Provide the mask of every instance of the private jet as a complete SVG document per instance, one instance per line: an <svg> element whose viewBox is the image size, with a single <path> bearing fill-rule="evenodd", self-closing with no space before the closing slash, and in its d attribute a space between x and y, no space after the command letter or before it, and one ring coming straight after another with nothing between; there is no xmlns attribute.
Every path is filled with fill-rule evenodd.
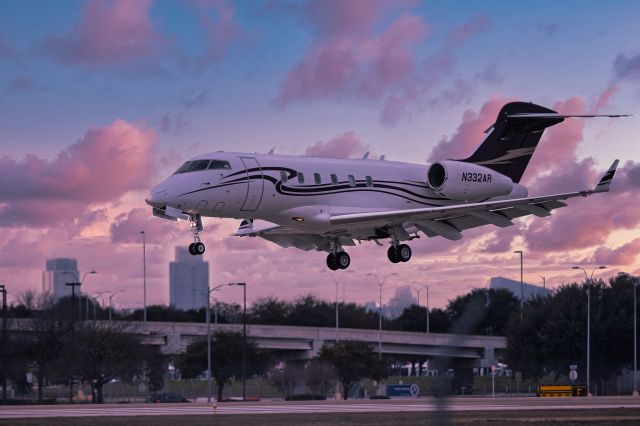
<svg viewBox="0 0 640 426"><path fill-rule="evenodd" d="M628 115L565 115L533 103L511 102L502 107L494 124L487 129L483 139L474 153L466 159L443 159L428 165L373 159L347 159L252 153L217 152L200 155L187 161L174 173L152 190L147 201L154 216L173 221L180 219L189 220L193 238L188 250L194 255L203 255L206 247L200 239L203 217L235 218L242 221L234 235L240 237L259 237L284 247L327 252L326 263L331 270L347 269L352 261L345 249L363 241L372 241L380 246L388 239L387 258L394 263L409 261L413 253L407 242L424 236L460 240L467 229L488 225L504 228L513 225L514 219L530 215L542 218L549 216L552 210L566 206L565 200L609 191L619 161L615 161L594 188L579 191L531 197L520 181L545 129L575 117L623 117Z"/></svg>

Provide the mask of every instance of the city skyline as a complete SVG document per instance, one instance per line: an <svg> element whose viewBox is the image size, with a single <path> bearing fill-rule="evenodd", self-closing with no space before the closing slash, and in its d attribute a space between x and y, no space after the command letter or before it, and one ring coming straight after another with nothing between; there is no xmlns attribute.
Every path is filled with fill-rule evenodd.
<svg viewBox="0 0 640 426"><path fill-rule="evenodd" d="M149 189L193 155L219 150L329 156L378 158L427 164L437 159L467 155L477 146L503 103L514 99L535 102L566 113L639 113L640 47L636 21L640 4L622 1L606 10L597 2L529 3L494 2L490 4L362 1L165 2L120 0L60 3L9 1L0 3L0 138L3 150L0 160L0 280L9 290L9 301L25 290L39 291L44 260L56 257L76 258L83 273L92 270L100 272L86 283L88 292L127 289L118 299L125 306L142 307L142 229L147 237L147 304L168 303L168 267L175 246L189 244L191 237L187 222L170 223L153 217L144 201ZM345 279L320 267L324 254L281 248L258 239L232 238L239 221L206 219L203 238L214 284L246 281L248 301L271 295L289 298L311 293L329 301L335 298L334 278L345 280L345 300L361 303L377 299L379 288L368 272L386 278L382 299L392 298L396 287L430 285L430 303L434 308L475 287L485 287L490 277L503 276L519 281L519 258L512 251L524 250L524 280L535 284L545 275L548 288L585 278L571 266L608 266L594 276L608 278L623 270L638 276L640 166L634 136L640 133L640 120L636 117L620 120L568 120L546 132L523 179L532 195L590 188L615 157L622 161L610 193L586 200L572 200L550 218L519 220L509 229L484 228L467 232L460 242L423 237L413 243L414 257L408 264L392 265L385 261L386 248L367 243L352 250L354 261ZM216 295L223 301L239 301L237 292L225 290Z"/></svg>

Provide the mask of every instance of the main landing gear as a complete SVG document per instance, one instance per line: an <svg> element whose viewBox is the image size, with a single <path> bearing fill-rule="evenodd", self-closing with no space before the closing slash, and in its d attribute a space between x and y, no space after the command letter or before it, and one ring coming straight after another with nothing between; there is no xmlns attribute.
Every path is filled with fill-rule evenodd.
<svg viewBox="0 0 640 426"><path fill-rule="evenodd" d="M199 234L203 229L202 221L200 215L191 215L189 218L190 225L194 240L194 242L189 245L189 253L192 255L202 255L205 251L205 246L200 240Z"/></svg>
<svg viewBox="0 0 640 426"><path fill-rule="evenodd" d="M329 268L334 271L340 269L347 269L350 265L350 257L345 251L340 251L335 253L329 253L326 261Z"/></svg>
<svg viewBox="0 0 640 426"><path fill-rule="evenodd" d="M389 247L387 254L388 258L392 263L407 262L411 259L412 253L411 249L408 245L404 244L398 245L393 245Z"/></svg>
<svg viewBox="0 0 640 426"><path fill-rule="evenodd" d="M330 243L330 252L327 257L326 261L327 265L331 270L335 271L339 269L347 269L350 265L351 260L349 255L343 250L338 238L334 238Z"/></svg>

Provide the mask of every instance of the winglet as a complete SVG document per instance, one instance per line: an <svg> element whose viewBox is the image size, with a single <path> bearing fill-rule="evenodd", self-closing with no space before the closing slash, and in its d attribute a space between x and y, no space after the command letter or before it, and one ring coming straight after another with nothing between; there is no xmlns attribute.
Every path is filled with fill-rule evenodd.
<svg viewBox="0 0 640 426"><path fill-rule="evenodd" d="M604 176L601 178L599 182L594 189L592 193L608 192L611 183L614 177L617 168L619 163L619 159L616 159L611 166Z"/></svg>

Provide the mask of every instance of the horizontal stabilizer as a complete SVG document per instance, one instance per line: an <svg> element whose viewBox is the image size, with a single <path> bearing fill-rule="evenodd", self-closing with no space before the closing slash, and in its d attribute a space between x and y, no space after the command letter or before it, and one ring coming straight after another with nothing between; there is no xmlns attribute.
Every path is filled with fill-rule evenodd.
<svg viewBox="0 0 640 426"><path fill-rule="evenodd" d="M527 119L525 118L534 119L552 119L556 118L560 119L569 118L596 118L600 117L613 118L630 117L635 115L631 114L595 114L573 115L569 115L554 113L515 113L507 116L508 118L521 119Z"/></svg>

